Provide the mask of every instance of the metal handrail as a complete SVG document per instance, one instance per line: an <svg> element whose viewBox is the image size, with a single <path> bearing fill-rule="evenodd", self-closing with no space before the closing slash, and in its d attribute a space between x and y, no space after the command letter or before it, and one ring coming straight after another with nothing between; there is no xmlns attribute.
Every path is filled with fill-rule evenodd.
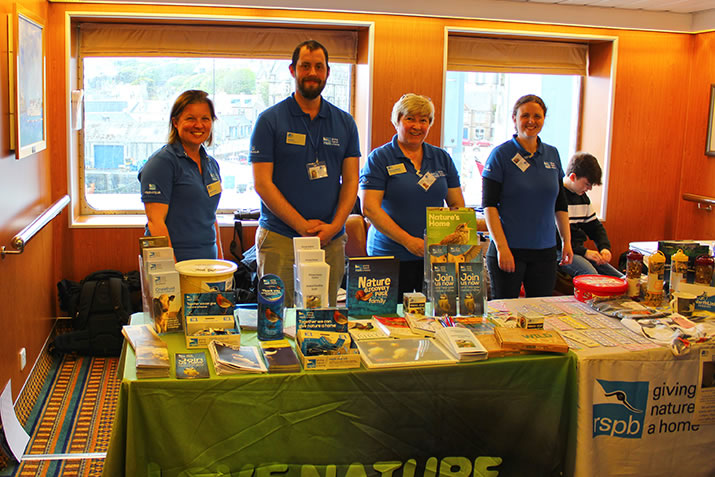
<svg viewBox="0 0 715 477"><path fill-rule="evenodd" d="M0 247L0 254L3 260L6 254L19 254L23 252L25 247L29 240L55 217L70 203L70 199L69 195L65 195L46 210L32 222L11 239L11 245L16 250L6 250L5 246Z"/></svg>
<svg viewBox="0 0 715 477"><path fill-rule="evenodd" d="M684 200L695 202L697 203L697 208L710 212L713 210L713 205L715 205L715 198L695 194L685 193L682 196Z"/></svg>

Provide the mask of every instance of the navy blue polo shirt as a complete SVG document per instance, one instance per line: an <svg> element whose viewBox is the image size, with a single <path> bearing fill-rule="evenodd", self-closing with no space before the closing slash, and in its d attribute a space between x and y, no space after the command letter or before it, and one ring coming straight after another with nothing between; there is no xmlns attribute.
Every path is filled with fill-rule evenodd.
<svg viewBox="0 0 715 477"><path fill-rule="evenodd" d="M207 259L216 258L217 253L215 223L217 210L221 193L210 196L207 187L211 184L221 180L219 166L216 160L209 156L202 145L200 149L202 168L201 175L196 163L187 156L180 142L164 146L153 154L139 172L138 177L141 184L141 198L143 203L160 203L170 205L165 220L177 261L192 259Z"/></svg>
<svg viewBox="0 0 715 477"><path fill-rule="evenodd" d="M487 160L482 176L496 181L502 184L501 196L497 207L504 232L510 248L537 249L544 249L556 246L555 205L562 179L564 175L558 151L555 147L545 144L539 138L537 151L532 156L519 144L515 134L512 139L494 148ZM530 166L523 171L514 163L517 153L526 160Z"/></svg>
<svg viewBox="0 0 715 477"><path fill-rule="evenodd" d="M410 159L406 157L399 147L396 134L392 141L372 151L361 172L360 181L360 189L379 190L384 191L381 207L399 226L409 234L416 237L423 237L426 225L426 207L442 207L446 198L448 189L460 186L460 179L452 159L446 151L423 142L423 158L421 168L418 174ZM368 232L367 249L369 255L395 255L401 260L416 260L424 258L415 256L403 246L388 237L372 226ZM429 171L436 179L427 191L417 183Z"/></svg>
<svg viewBox="0 0 715 477"><path fill-rule="evenodd" d="M252 163L273 162L273 182L288 201L305 219L319 219L326 223L332 222L336 211L341 185L343 159L350 157L360 157L359 140L356 124L353 117L322 98L320 110L314 119L302 110L292 95L262 112L257 119L251 138L251 150L249 158ZM300 235L280 219L262 202L259 223L261 227L288 237L295 237ZM317 160L325 164L327 171L327 177L310 180L308 166ZM343 229L335 236L343 234Z"/></svg>

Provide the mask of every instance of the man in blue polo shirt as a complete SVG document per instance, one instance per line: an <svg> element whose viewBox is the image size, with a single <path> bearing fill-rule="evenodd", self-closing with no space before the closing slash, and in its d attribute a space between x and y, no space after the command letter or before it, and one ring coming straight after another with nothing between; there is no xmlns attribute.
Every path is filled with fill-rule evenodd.
<svg viewBox="0 0 715 477"><path fill-rule="evenodd" d="M321 95L329 75L328 53L324 46L312 39L297 45L289 69L295 80L295 92L288 98L264 111L258 118L252 134L250 160L253 166L255 190L261 198L261 214L256 236L258 275L275 274L281 277L285 285L286 306L293 306L293 236L318 236L326 253L326 261L330 266L329 302L335 307L337 291L344 274L345 222L356 200L358 183L360 150L356 123L350 115L323 99Z"/></svg>

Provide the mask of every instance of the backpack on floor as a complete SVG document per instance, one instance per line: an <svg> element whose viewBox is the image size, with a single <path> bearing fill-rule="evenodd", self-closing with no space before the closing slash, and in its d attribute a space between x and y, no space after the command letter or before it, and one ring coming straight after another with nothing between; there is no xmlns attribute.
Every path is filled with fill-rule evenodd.
<svg viewBox="0 0 715 477"><path fill-rule="evenodd" d="M103 270L89 275L79 283L77 287L73 287L64 280L57 285L61 296L60 302L67 306L66 310L71 314L73 331L58 335L53 342L54 351L61 353L76 353L81 355L102 356L119 356L123 341L122 326L128 324L133 308L131 295L130 282L121 272L113 270ZM62 298L63 290L70 289L70 295Z"/></svg>

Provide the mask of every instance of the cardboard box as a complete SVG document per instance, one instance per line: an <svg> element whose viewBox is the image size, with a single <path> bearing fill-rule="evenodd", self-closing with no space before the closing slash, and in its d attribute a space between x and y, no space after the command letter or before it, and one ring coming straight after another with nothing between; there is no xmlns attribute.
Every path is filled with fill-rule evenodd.
<svg viewBox="0 0 715 477"><path fill-rule="evenodd" d="M221 341L223 343L231 345L240 346L241 336L241 332L237 317L234 317L232 313L230 316L232 325L230 328L221 328L219 331L214 328L214 332L208 333L210 332L202 333L201 331L207 328L198 329L199 333L195 335L196 331L192 333L185 332L186 347L190 349L199 348L207 348L209 343L213 340Z"/></svg>
<svg viewBox="0 0 715 477"><path fill-rule="evenodd" d="M235 310L235 294L232 292L205 292L203 293L192 293L184 294L184 304L185 330L186 334L192 335L199 331L210 329L229 329L235 327L234 308Z"/></svg>
<svg viewBox="0 0 715 477"><path fill-rule="evenodd" d="M296 351L304 370L317 370L346 369L359 368L361 363L359 351L352 341L346 354L322 355L306 356L302 353L301 346L303 333L299 332L297 338Z"/></svg>
<svg viewBox="0 0 715 477"><path fill-rule="evenodd" d="M403 294L403 313L412 313L421 315L425 315L426 300L426 296L421 292L409 292Z"/></svg>

